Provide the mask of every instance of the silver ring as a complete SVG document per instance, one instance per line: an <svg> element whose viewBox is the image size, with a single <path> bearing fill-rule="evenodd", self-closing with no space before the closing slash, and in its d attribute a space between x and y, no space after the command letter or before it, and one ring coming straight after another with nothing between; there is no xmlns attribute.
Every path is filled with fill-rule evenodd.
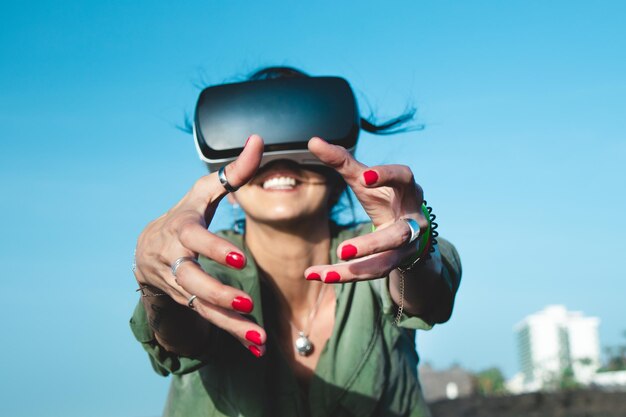
<svg viewBox="0 0 626 417"><path fill-rule="evenodd" d="M177 259L176 259L172 265L171 268L172 275L177 278L177 269L185 262L192 262L196 264L197 265L199 265L198 261L195 258L191 257L181 257Z"/></svg>
<svg viewBox="0 0 626 417"><path fill-rule="evenodd" d="M411 234L410 238L408 242L406 242L406 245L410 245L412 243L416 240L417 240L420 235L420 227L417 221L411 218L403 218L400 220L404 220L408 226L411 232Z"/></svg>
<svg viewBox="0 0 626 417"><path fill-rule="evenodd" d="M223 187L229 192L233 192L237 191L239 187L233 187L228 181L225 172L225 165L218 170L218 178Z"/></svg>
<svg viewBox="0 0 626 417"><path fill-rule="evenodd" d="M193 303L194 301L197 297L196 295L191 295L188 300L188 304L187 302L189 308L194 309Z"/></svg>

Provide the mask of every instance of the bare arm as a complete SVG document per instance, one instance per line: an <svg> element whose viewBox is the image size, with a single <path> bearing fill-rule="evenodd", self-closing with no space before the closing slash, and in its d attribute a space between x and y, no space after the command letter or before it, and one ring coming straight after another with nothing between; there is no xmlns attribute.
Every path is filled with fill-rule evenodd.
<svg viewBox="0 0 626 417"><path fill-rule="evenodd" d="M236 269L245 267L245 255L234 244L208 231L207 227L220 200L227 194L217 177L217 172L200 178L189 192L167 213L150 223L140 235L137 243L135 278L145 294L142 300L150 327L157 342L167 350L185 356L197 356L208 342L213 325L230 333L257 356L264 354L266 335L264 329L241 315L252 312L253 303L249 295L238 289L225 285L205 272L197 262L185 262L180 264L174 277L171 267L180 257L195 259L201 254L221 265ZM263 143L260 137L253 135L238 159L227 166L225 171L232 186L241 186L251 178L259 165L263 149ZM193 294L194 300L190 303Z"/></svg>

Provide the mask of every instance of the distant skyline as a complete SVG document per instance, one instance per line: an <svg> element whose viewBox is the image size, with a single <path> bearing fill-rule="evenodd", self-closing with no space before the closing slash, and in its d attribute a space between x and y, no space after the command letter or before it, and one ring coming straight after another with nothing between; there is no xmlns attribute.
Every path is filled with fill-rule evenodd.
<svg viewBox="0 0 626 417"><path fill-rule="evenodd" d="M596 372L602 365L600 356L601 352L598 334L599 318L584 315L580 312L567 310L566 306L558 305L550 305L525 317L520 323L516 324L515 329L518 342L517 351L521 364L520 372L523 376L520 392L530 392L539 390L554 383L557 378L561 378L566 368L570 368L576 381L585 385L591 384Z"/></svg>
<svg viewBox="0 0 626 417"><path fill-rule="evenodd" d="M199 91L193 82L219 83L267 65L293 65L315 75L340 75L349 80L358 94L362 111L384 118L400 114L407 105L415 105L424 130L388 137L361 136L356 156L366 164L401 163L410 165L437 217L442 235L455 244L462 258L464 273L452 321L417 335L420 359L440 369L456 363L475 371L498 365L509 377L519 370L513 326L525 316L553 303L600 318L600 346L623 344L626 284L622 262L626 232L626 29L624 1L448 1L339 2L327 0L299 4L297 9L286 2L155 1L103 2L33 0L0 4L0 219L4 298L0 310L4 335L0 358L2 366L0 416L135 416L160 415L169 383L151 371L147 356L133 339L127 323L138 297L130 266L136 238L145 225L173 205L205 170L197 158L190 136L175 128L193 108ZM224 204L212 228L229 226L231 209Z"/></svg>

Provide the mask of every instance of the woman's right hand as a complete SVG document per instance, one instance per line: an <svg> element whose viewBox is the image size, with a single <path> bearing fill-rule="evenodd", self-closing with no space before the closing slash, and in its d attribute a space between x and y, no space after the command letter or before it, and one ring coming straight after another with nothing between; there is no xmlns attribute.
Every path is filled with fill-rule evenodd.
<svg viewBox="0 0 626 417"><path fill-rule="evenodd" d="M178 258L185 257L197 258L199 253L220 264L237 269L243 268L246 263L245 255L233 244L207 230L219 202L227 193L215 172L199 179L192 188L172 209L149 224L139 236L135 256L135 276L140 286L146 285L160 289L186 309L190 298L194 294L193 309L206 320L230 333L255 355L260 357L265 351L266 334L263 328L243 317L240 313L250 313L253 308L252 298L243 291L223 284L203 271L199 265L193 262L184 262L176 269L176 278L172 272L172 266ZM263 152L263 141L258 135L252 135L248 140L240 156L226 167L225 172L229 183L235 187L242 186L250 180L258 168Z"/></svg>

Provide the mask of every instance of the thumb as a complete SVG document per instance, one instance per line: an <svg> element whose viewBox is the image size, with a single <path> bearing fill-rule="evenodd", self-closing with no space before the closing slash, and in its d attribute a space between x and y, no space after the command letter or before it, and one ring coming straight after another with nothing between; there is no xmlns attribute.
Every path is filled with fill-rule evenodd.
<svg viewBox="0 0 626 417"><path fill-rule="evenodd" d="M243 186L252 178L258 169L262 158L264 146L263 140L259 135L253 134L248 139L241 154L238 157L238 158L226 166L224 172L229 184L236 188ZM214 173L217 180L217 184L221 192L221 196L226 195L226 191L217 178L217 173Z"/></svg>
<svg viewBox="0 0 626 417"><path fill-rule="evenodd" d="M315 155L320 161L334 169L346 180L349 185L357 183L360 172L367 167L355 159L346 149L341 146L331 144L318 137L315 137L309 140L308 147L309 151Z"/></svg>
<svg viewBox="0 0 626 417"><path fill-rule="evenodd" d="M241 154L232 162L225 167L225 174L229 184L235 187L239 187L247 183L253 176L259 167L263 153L264 144L262 138L257 135L252 135L248 139ZM204 176L197 181L188 196L194 206L201 212L210 211L214 203L218 202L228 193L219 180L217 171Z"/></svg>

